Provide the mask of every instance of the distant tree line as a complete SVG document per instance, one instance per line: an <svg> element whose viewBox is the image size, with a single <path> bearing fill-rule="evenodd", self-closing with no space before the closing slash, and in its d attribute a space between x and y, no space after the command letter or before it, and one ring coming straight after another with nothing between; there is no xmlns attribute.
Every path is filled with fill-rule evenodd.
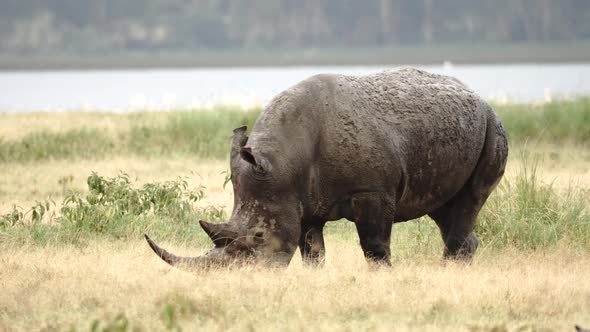
<svg viewBox="0 0 590 332"><path fill-rule="evenodd" d="M119 50L174 50L256 48L268 48L379 47L383 46L457 44L474 42L489 43L536 42L563 40L590 40L590 1L583 0L311 0L0 0L0 50L4 52L115 52Z"/></svg>

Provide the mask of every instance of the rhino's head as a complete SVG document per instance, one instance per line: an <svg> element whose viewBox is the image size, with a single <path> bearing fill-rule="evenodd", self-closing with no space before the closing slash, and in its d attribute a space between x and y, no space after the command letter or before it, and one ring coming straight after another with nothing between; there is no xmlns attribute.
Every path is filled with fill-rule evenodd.
<svg viewBox="0 0 590 332"><path fill-rule="evenodd" d="M303 207L295 189L293 169L277 158L277 154L268 153L259 148L265 143L259 141L249 145L245 126L234 130L231 146L230 160L231 168L231 179L234 190L234 207L229 223L215 224L200 220L201 225L216 247L203 256L197 257L179 257L169 253L158 246L146 236L147 241L156 254L169 264L191 269L214 266L221 266L239 262L256 261L274 265L288 265L298 244Z"/></svg>

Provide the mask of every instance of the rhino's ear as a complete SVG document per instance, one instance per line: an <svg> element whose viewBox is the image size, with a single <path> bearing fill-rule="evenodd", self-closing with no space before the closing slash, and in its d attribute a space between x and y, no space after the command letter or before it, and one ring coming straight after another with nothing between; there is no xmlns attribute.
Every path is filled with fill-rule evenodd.
<svg viewBox="0 0 590 332"><path fill-rule="evenodd" d="M240 150L240 156L243 157L241 158L254 166L258 165L257 164L256 159L252 153L252 149L249 147L242 147Z"/></svg>
<svg viewBox="0 0 590 332"><path fill-rule="evenodd" d="M247 135L246 137L247 126L243 126L233 130L232 143L232 148L236 147L237 148L245 146L246 143L248 139Z"/></svg>
<svg viewBox="0 0 590 332"><path fill-rule="evenodd" d="M244 126L233 129L233 131L234 137L239 136L245 136L245 134L247 130L247 126Z"/></svg>
<svg viewBox="0 0 590 332"><path fill-rule="evenodd" d="M254 169L259 172L266 172L270 171L270 165L268 161L264 158L260 156L258 156L253 152L251 147L242 147L240 150L240 155L242 159L252 165Z"/></svg>
<svg viewBox="0 0 590 332"><path fill-rule="evenodd" d="M231 142L230 158L232 158L229 160L234 160L234 159L239 153L241 148L245 146L249 137L246 136L247 126L243 126L233 130L233 134Z"/></svg>

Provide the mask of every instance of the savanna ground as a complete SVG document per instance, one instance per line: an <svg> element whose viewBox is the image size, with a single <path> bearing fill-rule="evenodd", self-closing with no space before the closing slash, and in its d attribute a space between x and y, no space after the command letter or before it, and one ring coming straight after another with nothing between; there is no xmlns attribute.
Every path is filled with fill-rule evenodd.
<svg viewBox="0 0 590 332"><path fill-rule="evenodd" d="M481 212L477 232L482 243L472 265L441 261L442 243L435 224L427 218L393 226L392 240L393 268L370 269L365 263L353 225L347 221L331 222L326 230L327 261L323 268L304 267L297 253L288 269L270 269L253 266L188 274L169 267L152 253L141 236L146 232L166 248L178 254L194 255L204 253L211 245L196 223L197 219L224 220L232 206L231 184L226 184L229 137L234 127L253 123L259 110L245 112L230 110L114 114L101 113L0 114L0 330L92 330L96 331L157 330L338 330L559 331L574 331L574 324L590 326L590 122L590 98L539 105L495 105L510 135L510 155L506 176Z"/></svg>

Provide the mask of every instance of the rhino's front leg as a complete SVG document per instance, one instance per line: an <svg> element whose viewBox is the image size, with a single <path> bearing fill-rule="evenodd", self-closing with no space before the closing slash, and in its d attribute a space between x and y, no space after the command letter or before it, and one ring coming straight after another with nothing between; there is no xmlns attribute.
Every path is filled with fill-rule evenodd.
<svg viewBox="0 0 590 332"><path fill-rule="evenodd" d="M325 249L323 233L323 229L325 222L310 222L302 224L302 228L299 242L299 246L304 264L305 263L314 266L319 266L323 264L325 259Z"/></svg>
<svg viewBox="0 0 590 332"><path fill-rule="evenodd" d="M393 218L393 198L384 197L382 193L362 193L353 195L351 202L354 220L359 237L361 247L368 262L389 265L391 265L390 258L390 241Z"/></svg>

